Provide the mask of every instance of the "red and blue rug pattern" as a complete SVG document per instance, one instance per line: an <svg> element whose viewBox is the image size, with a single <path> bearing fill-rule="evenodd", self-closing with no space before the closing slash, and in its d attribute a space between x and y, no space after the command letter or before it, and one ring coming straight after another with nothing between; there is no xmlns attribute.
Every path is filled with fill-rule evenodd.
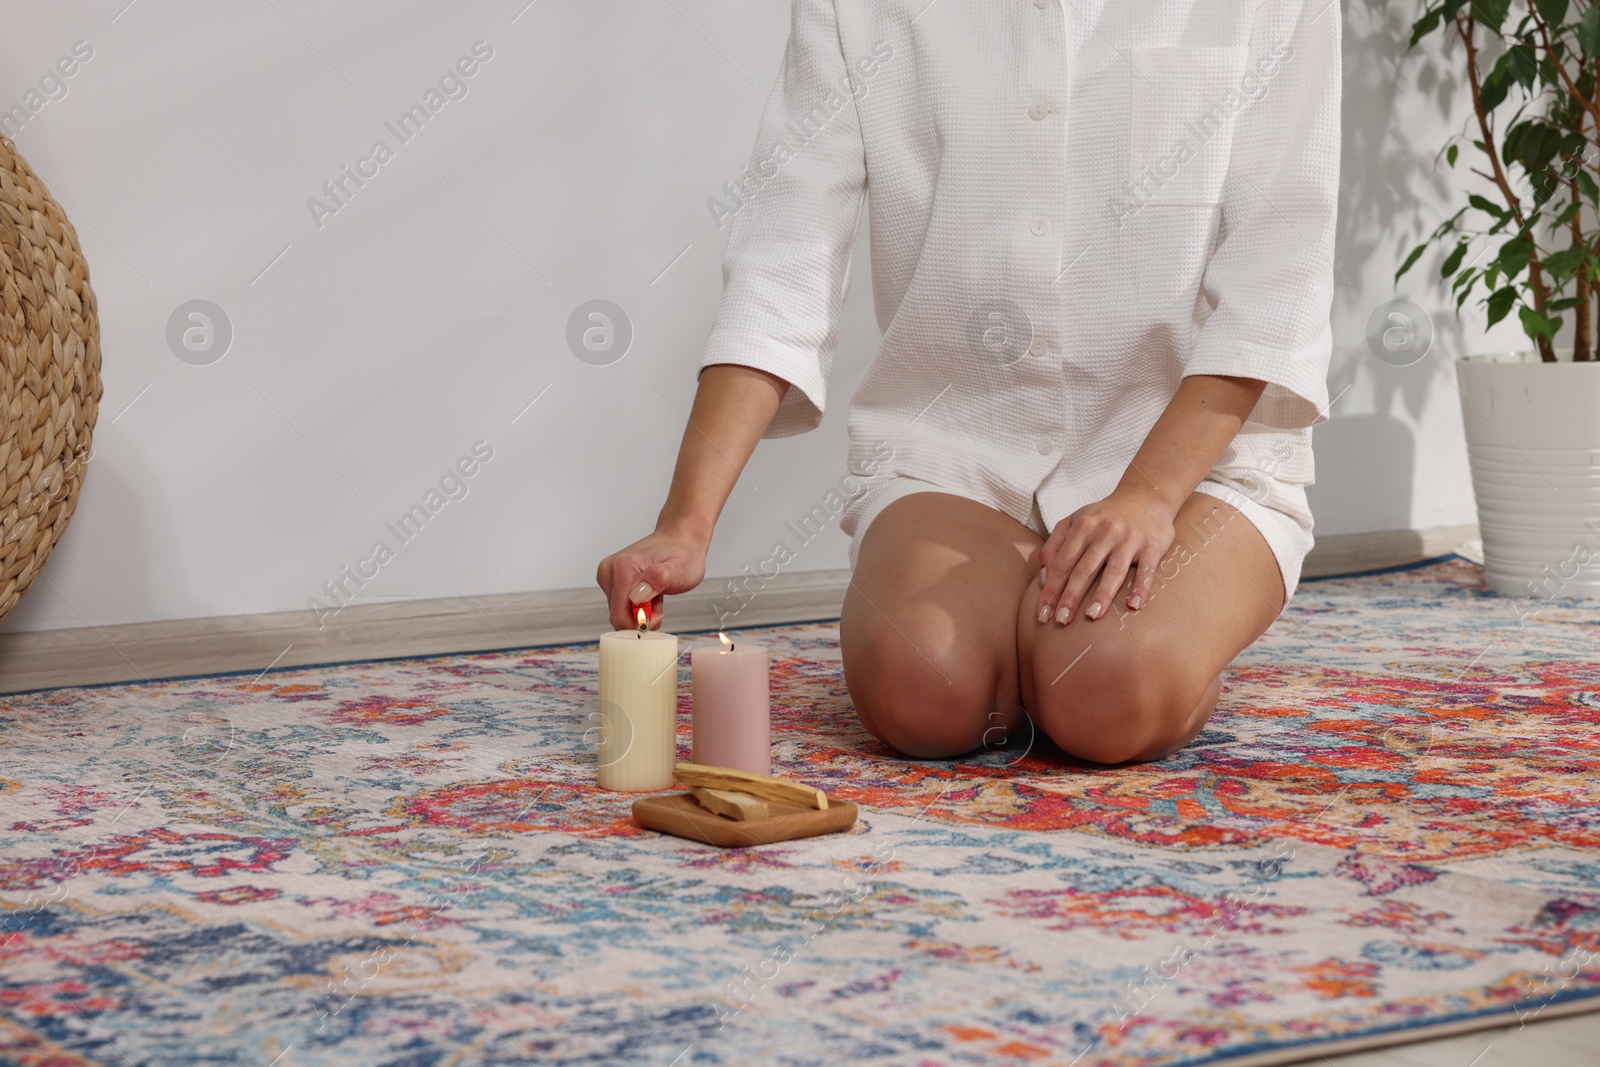
<svg viewBox="0 0 1600 1067"><path fill-rule="evenodd" d="M861 820L846 834L727 852L638 829L628 816L632 797L595 789L596 644L369 662L0 696L0 1063L18 1065L595 1065L1184 1064L1301 1059L1356 1039L1600 1007L1600 610L1485 595L1479 568L1454 557L1410 570L1306 583L1275 627L1230 669L1218 711L1196 742L1160 763L1116 769L1075 764L1041 740L947 762L903 761L858 726L841 678L834 622L741 631L773 649L774 769L860 804ZM688 656L680 675L682 755L688 758Z"/></svg>

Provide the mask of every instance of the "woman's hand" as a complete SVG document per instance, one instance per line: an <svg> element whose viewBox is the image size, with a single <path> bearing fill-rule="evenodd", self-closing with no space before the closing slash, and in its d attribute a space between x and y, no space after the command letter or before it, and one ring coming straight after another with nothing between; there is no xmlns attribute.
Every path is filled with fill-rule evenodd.
<svg viewBox="0 0 1600 1067"><path fill-rule="evenodd" d="M605 557L598 566L596 579L609 601L611 625L616 629L628 630L637 628L636 612L640 606L648 604L650 630L659 629L664 608L664 595L684 593L694 588L703 580L709 543L707 539L659 527L655 532L617 552Z"/></svg>
<svg viewBox="0 0 1600 1067"><path fill-rule="evenodd" d="M702 367L665 504L657 518L655 532L600 561L595 578L608 597L612 625L622 630L635 629L638 606L649 603L650 628L659 629L665 595L687 592L703 581L706 558L715 524L738 477L789 388L787 380L762 370L730 362Z"/></svg>
<svg viewBox="0 0 1600 1067"><path fill-rule="evenodd" d="M1079 604L1086 604L1083 615L1091 621L1105 614L1132 567L1136 572L1126 606L1137 611L1148 601L1156 569L1175 540L1174 513L1154 494L1120 488L1107 497L1080 509L1060 522L1040 550L1044 571L1037 618L1042 624L1052 617L1063 625L1072 619Z"/></svg>

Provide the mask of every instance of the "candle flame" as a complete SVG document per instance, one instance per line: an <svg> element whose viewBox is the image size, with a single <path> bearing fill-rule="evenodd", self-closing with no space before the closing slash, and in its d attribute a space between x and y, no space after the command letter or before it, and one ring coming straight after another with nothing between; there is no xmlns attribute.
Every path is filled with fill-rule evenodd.
<svg viewBox="0 0 1600 1067"><path fill-rule="evenodd" d="M638 628L641 630L647 629L648 625L648 609L642 605L637 608L636 615Z"/></svg>
<svg viewBox="0 0 1600 1067"><path fill-rule="evenodd" d="M721 642L727 646L727 650L731 651L735 646L731 639L723 632L719 631L718 636Z"/></svg>

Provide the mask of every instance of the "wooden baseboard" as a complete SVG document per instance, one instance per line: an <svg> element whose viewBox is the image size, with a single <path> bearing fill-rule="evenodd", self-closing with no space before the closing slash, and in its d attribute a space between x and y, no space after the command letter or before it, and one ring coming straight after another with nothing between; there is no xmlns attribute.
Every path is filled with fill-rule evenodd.
<svg viewBox="0 0 1600 1067"><path fill-rule="evenodd" d="M0 694L46 688L227 672L261 672L274 667L592 641L609 628L607 608L598 588L588 588L347 606L321 621L310 610L34 631L0 632ZM670 599L667 616L674 632L684 633L838 617L850 571L844 569L779 575L773 578L711 579L691 593ZM1379 569L1447 553L1477 532L1473 526L1320 537L1302 572L1307 577Z"/></svg>
<svg viewBox="0 0 1600 1067"><path fill-rule="evenodd" d="M1451 553L1465 542L1479 535L1476 524L1414 530L1398 530L1340 535L1318 536L1314 547L1303 565L1302 578L1311 578L1356 573L1403 565Z"/></svg>
<svg viewBox="0 0 1600 1067"><path fill-rule="evenodd" d="M0 694L44 688L225 672L260 672L270 667L435 654L597 640L610 627L607 606L598 587L579 589L456 597L349 606L322 620L308 610L45 630L0 633ZM708 580L690 594L669 598L667 617L674 632L713 631L724 618L728 629L837 616L850 571L831 570L744 579L743 601L728 590L729 579Z"/></svg>

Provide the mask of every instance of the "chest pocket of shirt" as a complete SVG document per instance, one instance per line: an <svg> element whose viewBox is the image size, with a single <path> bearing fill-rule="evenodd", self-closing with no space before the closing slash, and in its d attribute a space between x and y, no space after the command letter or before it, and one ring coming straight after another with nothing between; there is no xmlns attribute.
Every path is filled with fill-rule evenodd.
<svg viewBox="0 0 1600 1067"><path fill-rule="evenodd" d="M1218 203L1227 169L1236 117L1247 101L1241 86L1248 60L1245 47L1141 47L1129 49L1132 67L1129 181L1141 205L1209 205Z"/></svg>

